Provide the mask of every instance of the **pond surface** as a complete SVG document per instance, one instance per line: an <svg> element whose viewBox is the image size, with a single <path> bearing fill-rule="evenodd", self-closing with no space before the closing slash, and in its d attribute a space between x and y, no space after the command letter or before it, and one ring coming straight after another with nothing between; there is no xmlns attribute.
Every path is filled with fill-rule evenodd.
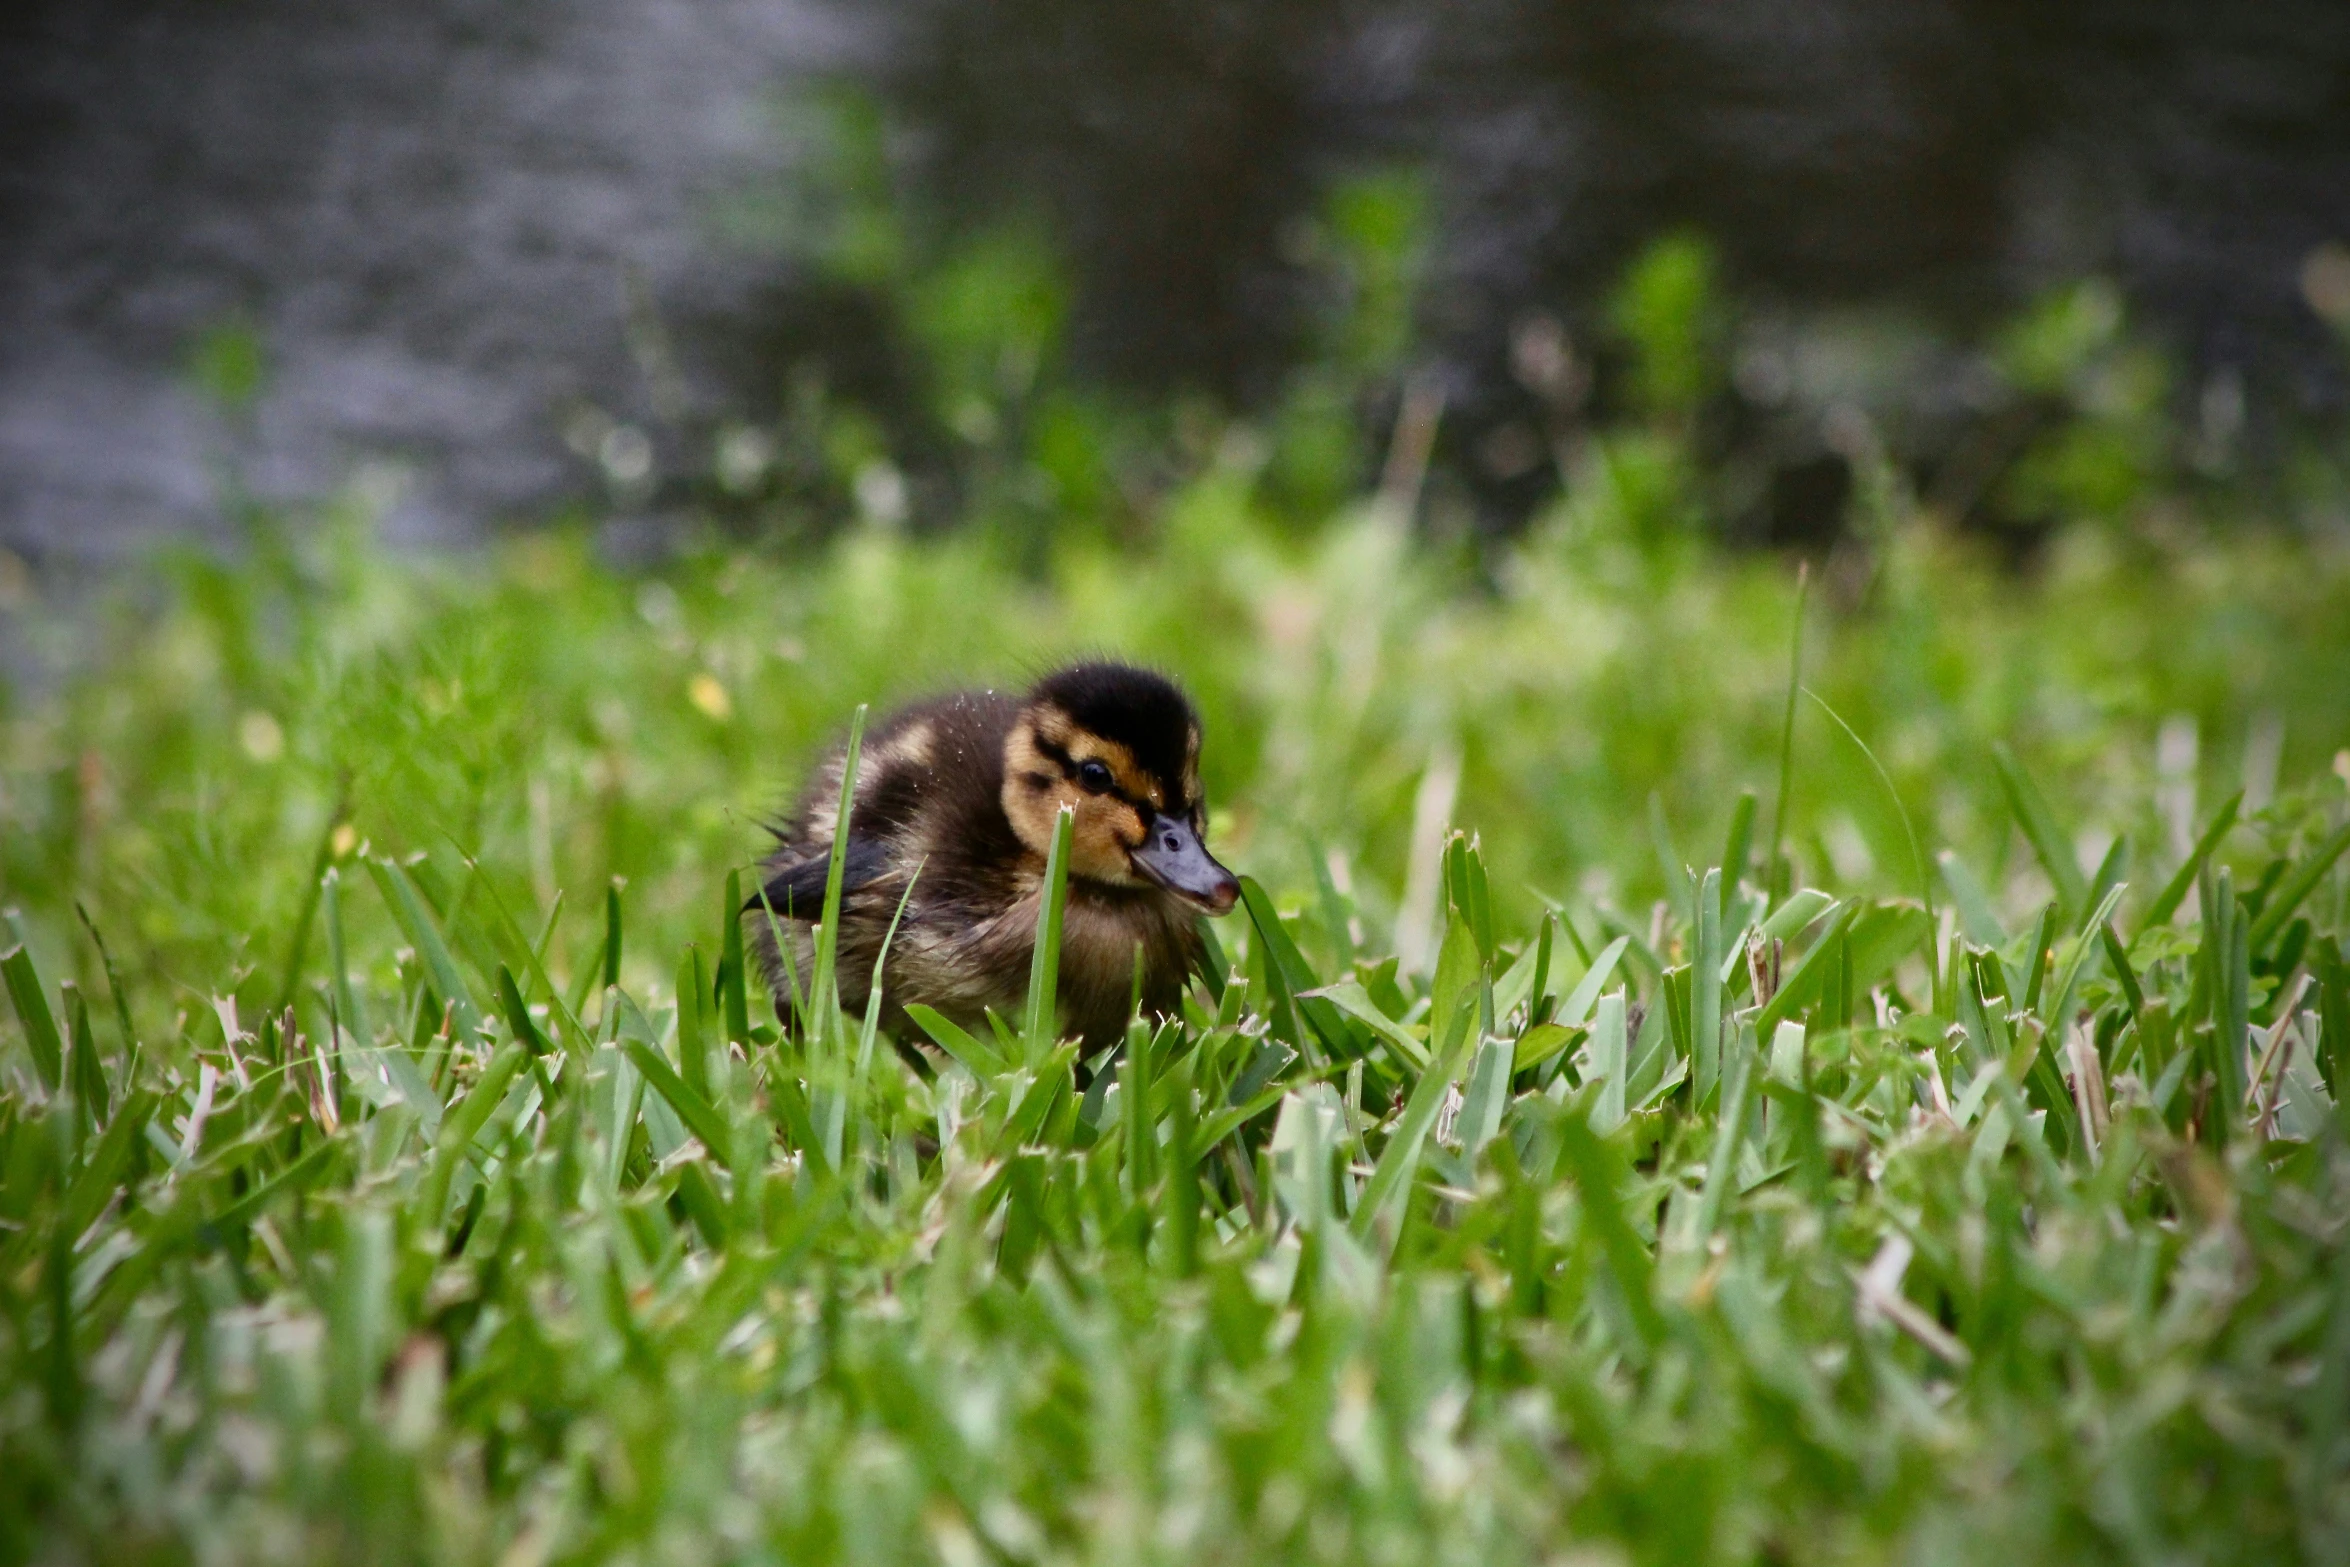
<svg viewBox="0 0 2350 1567"><path fill-rule="evenodd" d="M1204 387L1243 408L1267 398L1295 352L1306 288L1296 226L1337 175L1399 161L1430 170L1441 214L1422 326L1465 427L1509 416L1509 324L1538 305L1585 334L1605 286L1642 242L1681 225L1714 237L1734 285L1769 308L1885 303L1962 335L2052 280L2104 270L2189 370L2291 412L2339 401L2341 356L2302 294L2312 248L2350 237L2350 7L2326 0L2225 7L2098 0L2062 7L1955 0L1442 0L1416 5L1220 0L935 0L855 8L802 0L117 0L37 1L0 27L0 541L25 554L107 557L160 529L217 529L231 486L269 500L318 494L366 470L407 537L456 538L599 493L599 470L706 461L708 426L732 408L771 406L791 362L821 346L789 265L726 228L727 202L783 178L793 153L775 110L819 77L846 71L876 86L909 129L928 199L974 222L1017 205L1047 211L1069 244L1080 287L1073 343L1090 374L1147 387ZM642 450L610 446L618 427L653 432Z"/></svg>

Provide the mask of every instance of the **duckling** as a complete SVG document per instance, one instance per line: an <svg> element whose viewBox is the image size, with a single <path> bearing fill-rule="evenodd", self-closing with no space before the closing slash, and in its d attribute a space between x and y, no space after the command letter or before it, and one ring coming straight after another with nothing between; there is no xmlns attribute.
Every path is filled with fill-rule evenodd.
<svg viewBox="0 0 2350 1567"><path fill-rule="evenodd" d="M1201 725L1189 698L1167 677L1118 663L1089 661L1049 673L1022 697L989 690L956 692L901 709L868 733L860 754L847 842L836 970L841 1003L854 1017L866 1011L876 959L895 917L900 921L883 960L883 1020L899 1040L911 1039L904 1007L923 1003L965 1027L983 1028L987 1009L1011 1018L1025 998L1048 854L1060 809L1073 812L1057 998L1064 1035L1079 1038L1087 1056L1120 1040L1132 1008L1139 953L1143 1009L1169 1015L1203 956L1196 916L1227 914L1240 896L1238 879L1209 853L1199 769ZM763 895L746 908L780 1013L788 1006L788 971L807 976L834 841L844 753L835 750L819 767L763 869ZM787 972L777 933L793 945Z"/></svg>

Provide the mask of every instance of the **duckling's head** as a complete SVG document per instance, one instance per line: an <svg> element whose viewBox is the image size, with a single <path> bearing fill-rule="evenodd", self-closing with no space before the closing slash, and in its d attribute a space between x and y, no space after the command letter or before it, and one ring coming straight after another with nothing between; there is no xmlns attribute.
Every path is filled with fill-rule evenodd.
<svg viewBox="0 0 2350 1567"><path fill-rule="evenodd" d="M1205 849L1205 805L1199 782L1200 724L1191 704L1176 685L1156 673L1107 662L1074 665L1047 676L1031 690L1005 741L1002 808L1022 841L1038 854L1048 854L1059 809L1073 810L1070 874L1083 880L1113 887L1155 887L1209 913L1226 914L1239 897L1239 881Z"/></svg>

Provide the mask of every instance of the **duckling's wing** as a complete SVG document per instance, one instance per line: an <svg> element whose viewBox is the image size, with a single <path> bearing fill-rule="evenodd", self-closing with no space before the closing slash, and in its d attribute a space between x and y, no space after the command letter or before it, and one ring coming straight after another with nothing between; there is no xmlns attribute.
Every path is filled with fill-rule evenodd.
<svg viewBox="0 0 2350 1567"><path fill-rule="evenodd" d="M760 896L746 904L745 913L765 907L781 918L814 922L821 918L831 855L820 852L777 869L766 883ZM888 865L888 847L880 840L851 832L846 852L842 885L844 895L878 880Z"/></svg>

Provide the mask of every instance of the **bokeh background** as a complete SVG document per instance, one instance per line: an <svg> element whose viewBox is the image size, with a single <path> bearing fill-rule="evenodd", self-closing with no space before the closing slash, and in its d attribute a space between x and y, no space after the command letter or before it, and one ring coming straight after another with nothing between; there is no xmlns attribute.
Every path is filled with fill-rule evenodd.
<svg viewBox="0 0 2350 1567"><path fill-rule="evenodd" d="M369 467L397 538L453 542L583 506L658 532L721 510L733 526L773 526L776 506L849 499L861 460L884 454L908 483L869 482L866 499L938 526L968 513L976 432L1051 470L1050 436L1006 431L973 403L1081 391L1087 412L1260 420L1300 504L1323 504L1374 466L1408 372L1442 391L1437 500L1456 526L1508 530L1556 491L1550 427L1639 402L1617 285L1664 235L1704 247L1651 285L1650 317L1704 282L1724 301L1703 363L1645 393L1686 402L1726 475L1720 528L1741 538L1824 538L1842 526L1851 458L1824 415L1849 404L1877 421L1938 506L1994 529L2042 528L2068 499L1999 479L2082 399L2054 365L2003 375L1983 361L2000 328L2065 284L2099 280L2067 332L2141 342L2162 361L2086 397L2161 419L2196 477L2259 473L2288 523L2340 505L2293 489L2290 460L2312 428L2339 428L2350 275L2350 16L2320 0L2231 9L2104 2L2050 9L1985 0L1336 0L827 4L822 0L425 0L397 7L284 0L25 0L0 30L0 541L23 557L117 558L160 530L220 533L236 496L311 500ZM1130 438L1119 496L1153 492L1165 442ZM1060 503L1102 509L1063 473Z"/></svg>

